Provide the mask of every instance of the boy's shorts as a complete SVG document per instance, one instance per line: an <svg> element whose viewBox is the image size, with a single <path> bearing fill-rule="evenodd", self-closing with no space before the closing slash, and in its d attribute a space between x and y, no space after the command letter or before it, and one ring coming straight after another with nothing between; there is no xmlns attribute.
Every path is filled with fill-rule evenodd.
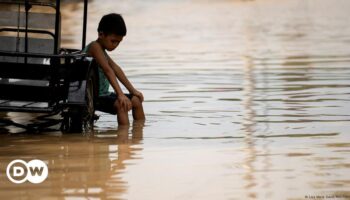
<svg viewBox="0 0 350 200"><path fill-rule="evenodd" d="M111 114L115 114L117 113L114 107L114 104L117 99L118 99L116 94L114 93L110 93L109 95L101 96L98 97L96 104L96 110L104 112ZM133 96L132 94L125 94L125 96L126 96L131 100Z"/></svg>

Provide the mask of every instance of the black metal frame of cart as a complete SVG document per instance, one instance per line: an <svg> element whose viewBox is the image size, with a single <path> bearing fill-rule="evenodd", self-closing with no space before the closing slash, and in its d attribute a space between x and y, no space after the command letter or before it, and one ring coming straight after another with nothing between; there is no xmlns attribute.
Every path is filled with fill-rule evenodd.
<svg viewBox="0 0 350 200"><path fill-rule="evenodd" d="M0 112L15 112L46 113L47 116L61 114L61 129L65 132L79 132L92 129L94 117L94 102L98 89L97 67L93 60L79 50L60 48L60 30L61 26L60 17L60 0L0 0L0 5L12 6L13 9L18 7L17 16L15 11L4 11L0 20L0 25L2 20L5 25L0 27L0 62ZM31 130L39 130L47 126L53 125L49 122L43 123L35 123L27 125L20 125L10 120L2 119L0 122L19 126ZM86 36L87 12L88 1L84 0L84 10L82 40L82 48L85 48ZM47 8L54 9L50 14L45 13L41 14L37 11L31 12L32 7ZM49 20L50 16L54 22L53 27L37 28L41 24L45 24L45 20ZM10 17L13 17L12 21L18 25L9 24ZM50 51L45 49L45 45L52 47ZM33 21L40 19L44 21Z"/></svg>

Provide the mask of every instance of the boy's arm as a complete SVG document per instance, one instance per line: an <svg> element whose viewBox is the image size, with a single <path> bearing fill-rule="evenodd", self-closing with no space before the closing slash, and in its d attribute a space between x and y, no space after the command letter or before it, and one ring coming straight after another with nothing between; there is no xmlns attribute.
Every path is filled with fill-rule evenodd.
<svg viewBox="0 0 350 200"><path fill-rule="evenodd" d="M144 100L143 94L134 88L133 86L126 76L122 69L108 56L108 61L113 70L114 70L115 74L120 82L125 86L130 93L140 98L141 102Z"/></svg>
<svg viewBox="0 0 350 200"><path fill-rule="evenodd" d="M105 55L100 45L96 42L95 42L93 43L92 43L89 49L89 55L93 57L97 62L102 69L106 77L107 78L118 97L118 99L120 102L122 106L128 110L130 110L131 106L131 102L129 100L123 93L123 92L116 79L116 76L113 70L105 56Z"/></svg>

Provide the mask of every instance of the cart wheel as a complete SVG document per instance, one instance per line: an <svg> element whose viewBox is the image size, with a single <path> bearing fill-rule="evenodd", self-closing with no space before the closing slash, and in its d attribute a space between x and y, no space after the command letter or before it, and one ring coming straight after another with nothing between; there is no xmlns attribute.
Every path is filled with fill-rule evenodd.
<svg viewBox="0 0 350 200"><path fill-rule="evenodd" d="M82 122L83 127L82 127L84 132L88 132L93 130L94 116L95 110L95 106L94 99L95 99L96 79L95 74L92 69L90 73L89 72L89 77L87 81L86 98L86 104L87 104L84 111L83 112L84 114Z"/></svg>
<svg viewBox="0 0 350 200"><path fill-rule="evenodd" d="M78 133L83 131L82 127L82 119L81 108L69 108L68 112L63 114L63 120L61 126L61 131L67 133Z"/></svg>
<svg viewBox="0 0 350 200"><path fill-rule="evenodd" d="M94 102L97 92L97 76L94 70L90 70L87 81L86 89L85 94L86 101L86 105L82 107L72 107L68 109L68 112L63 114L63 119L61 127L61 131L71 133L89 132L93 131L94 115L95 111Z"/></svg>

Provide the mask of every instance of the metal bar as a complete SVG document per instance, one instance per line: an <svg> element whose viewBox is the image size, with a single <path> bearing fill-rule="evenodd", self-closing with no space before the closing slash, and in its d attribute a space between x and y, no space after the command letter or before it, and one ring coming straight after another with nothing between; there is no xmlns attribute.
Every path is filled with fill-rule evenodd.
<svg viewBox="0 0 350 200"><path fill-rule="evenodd" d="M86 36L87 22L87 18L88 4L88 0L84 0L84 9L83 24L82 42L82 49L84 49L86 44Z"/></svg>
<svg viewBox="0 0 350 200"><path fill-rule="evenodd" d="M31 105L39 103L40 102L30 102L22 106L23 108L28 107Z"/></svg>
<svg viewBox="0 0 350 200"><path fill-rule="evenodd" d="M18 112L25 112L42 113L48 113L52 112L57 108L55 107L24 107L8 106L0 106L0 111Z"/></svg>
<svg viewBox="0 0 350 200"><path fill-rule="evenodd" d="M29 14L28 14L31 7L31 6L28 1L29 0L25 0L25 53L28 53L28 18ZM27 55L25 58L25 63L27 63Z"/></svg>
<svg viewBox="0 0 350 200"><path fill-rule="evenodd" d="M17 19L17 31L15 28L14 31L15 29L17 33L16 48L16 52L19 52L20 38L19 32L21 31L19 31L20 27L20 13L21 15L20 8L20 4L18 4L18 8ZM0 31L1 33L1 28Z"/></svg>
<svg viewBox="0 0 350 200"><path fill-rule="evenodd" d="M64 54L60 54L56 55L48 54L30 53L11 52L7 51L0 51L0 55L3 56L8 56L12 57L25 56L36 58L76 58L87 57L87 54L85 53L77 52L79 53Z"/></svg>
<svg viewBox="0 0 350 200"><path fill-rule="evenodd" d="M54 54L58 54L58 48L59 36L60 32L59 34L60 28L60 0L56 0L56 11L55 28L55 32L54 36L55 34L54 41Z"/></svg>

